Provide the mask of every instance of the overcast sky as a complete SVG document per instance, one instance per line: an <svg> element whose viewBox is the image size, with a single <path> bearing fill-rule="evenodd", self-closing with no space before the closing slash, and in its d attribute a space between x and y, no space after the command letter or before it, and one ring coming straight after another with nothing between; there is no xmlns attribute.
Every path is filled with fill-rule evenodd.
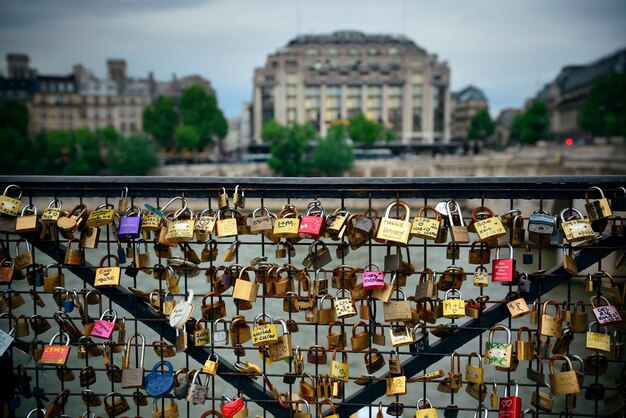
<svg viewBox="0 0 626 418"><path fill-rule="evenodd" d="M483 89L489 99L491 113L495 116L502 108L519 106L542 85L554 78L563 65L589 62L626 46L626 0L523 0L423 1L401 0L23 0L0 0L0 53L21 52L30 55L31 66L43 74L69 74L74 63L82 63L100 76L105 76L106 58L125 58L129 75L145 77L152 70L158 79L168 79L173 75L200 74L210 80L217 91L219 103L229 117L239 114L242 102L251 100L253 69L264 64L267 54L283 46L298 34L331 32L337 30L359 30L370 33L405 34L430 53L435 53L450 65L453 91L471 83Z"/></svg>

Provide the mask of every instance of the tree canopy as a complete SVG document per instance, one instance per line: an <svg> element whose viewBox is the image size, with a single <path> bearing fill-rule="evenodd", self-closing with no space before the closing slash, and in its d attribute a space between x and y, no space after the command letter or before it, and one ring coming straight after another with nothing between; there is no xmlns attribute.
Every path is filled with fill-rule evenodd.
<svg viewBox="0 0 626 418"><path fill-rule="evenodd" d="M615 136L626 136L626 74L615 74L602 78L596 82L583 104L580 110L578 118L578 124L580 128L596 136L602 136L606 137Z"/></svg>
<svg viewBox="0 0 626 418"><path fill-rule="evenodd" d="M478 140L485 140L492 136L495 130L495 124L490 115L488 110L484 109L479 111L472 117L469 129L467 135L469 139Z"/></svg>
<svg viewBox="0 0 626 418"><path fill-rule="evenodd" d="M536 100L526 110L515 117L511 126L511 138L515 139L522 143L533 144L540 140L546 140L550 137L549 129L550 125L547 106L544 101Z"/></svg>
<svg viewBox="0 0 626 418"><path fill-rule="evenodd" d="M163 96L159 96L152 104L144 109L143 114L143 130L154 138L157 143L166 148L171 148L174 144L174 134L178 121L178 116L175 103L171 98Z"/></svg>
<svg viewBox="0 0 626 418"><path fill-rule="evenodd" d="M312 157L312 164L316 174L330 176L340 176L351 169L354 161L354 158L352 146L346 143L345 127L341 125L331 126L328 132L326 138L321 138L318 142L314 150Z"/></svg>
<svg viewBox="0 0 626 418"><path fill-rule="evenodd" d="M393 139L394 135L393 131L381 123L368 119L363 114L359 114L349 119L348 135L355 143L359 143L366 147L371 147L375 142L383 140L388 141Z"/></svg>
<svg viewBox="0 0 626 418"><path fill-rule="evenodd" d="M267 164L277 173L283 176L292 177L306 176L310 175L311 169L308 152L308 146L309 140L314 139L315 133L310 124L295 124L287 128L287 135L283 138L277 138L272 142L271 149L271 157Z"/></svg>

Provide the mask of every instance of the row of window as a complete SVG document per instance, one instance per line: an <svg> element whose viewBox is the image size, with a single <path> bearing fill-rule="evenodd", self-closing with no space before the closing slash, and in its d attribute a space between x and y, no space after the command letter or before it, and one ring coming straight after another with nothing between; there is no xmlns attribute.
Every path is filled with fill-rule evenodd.
<svg viewBox="0 0 626 418"><path fill-rule="evenodd" d="M70 93L75 91L74 82L39 82L39 90L43 92L53 92L66 93L64 92Z"/></svg>
<svg viewBox="0 0 626 418"><path fill-rule="evenodd" d="M395 47L385 48L387 49L379 48L372 48L364 49L352 48L344 49L330 48L322 50L315 48L310 48L305 51L307 56L315 56L319 55L338 56L342 55L355 56L365 55L372 56L378 56L388 54L386 55L396 56L400 53L399 49Z"/></svg>

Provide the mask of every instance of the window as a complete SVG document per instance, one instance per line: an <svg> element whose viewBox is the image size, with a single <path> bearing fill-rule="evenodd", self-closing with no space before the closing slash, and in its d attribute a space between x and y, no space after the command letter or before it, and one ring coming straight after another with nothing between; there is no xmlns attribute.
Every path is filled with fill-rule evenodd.
<svg viewBox="0 0 626 418"><path fill-rule="evenodd" d="M320 88L316 86L317 87L306 87L305 92L307 97L308 96L315 96L319 97L320 93Z"/></svg>
<svg viewBox="0 0 626 418"><path fill-rule="evenodd" d="M336 85L328 85L326 89L326 95L329 96L340 96L341 94L341 90L340 86Z"/></svg>
<svg viewBox="0 0 626 418"><path fill-rule="evenodd" d="M368 51L368 55L373 56L379 55L379 53L378 49L374 48L370 48Z"/></svg>
<svg viewBox="0 0 626 418"><path fill-rule="evenodd" d="M288 84L287 87L287 95L290 95L295 96L297 93L297 86L294 84Z"/></svg>
<svg viewBox="0 0 626 418"><path fill-rule="evenodd" d="M348 55L355 56L361 55L358 49L352 48L348 50Z"/></svg>
<svg viewBox="0 0 626 418"><path fill-rule="evenodd" d="M318 50L314 48L311 48L306 51L306 55L310 56L314 56L318 55Z"/></svg>
<svg viewBox="0 0 626 418"><path fill-rule="evenodd" d="M393 47L388 49L388 54L394 56L399 54L399 50L397 48Z"/></svg>
<svg viewBox="0 0 626 418"><path fill-rule="evenodd" d="M335 56L339 55L338 52L338 50L334 48L331 48L327 50L327 55L331 56Z"/></svg>
<svg viewBox="0 0 626 418"><path fill-rule="evenodd" d="M298 66L298 62L295 60L287 60L286 63L286 67L289 68L296 68Z"/></svg>

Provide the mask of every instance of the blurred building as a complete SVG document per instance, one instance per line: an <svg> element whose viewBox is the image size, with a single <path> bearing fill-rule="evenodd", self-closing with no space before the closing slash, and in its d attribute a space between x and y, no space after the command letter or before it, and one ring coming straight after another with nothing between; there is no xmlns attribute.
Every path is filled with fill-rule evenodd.
<svg viewBox="0 0 626 418"><path fill-rule="evenodd" d="M211 83L197 74L179 79L174 75L171 81L155 81L151 72L147 78L131 77L127 74L126 60L111 59L107 60L107 76L101 79L80 64L74 66L72 73L65 75L41 75L29 66L29 57L23 54L7 54L7 77L0 76L0 100L19 100L25 102L28 107L31 133L45 132L59 130L73 130L84 127L95 130L111 126L125 135L141 132L143 124L143 111L158 95L166 95L177 101L183 89L195 84L199 85L209 92L214 93Z"/></svg>
<svg viewBox="0 0 626 418"><path fill-rule="evenodd" d="M471 124L472 117L481 110L488 110L488 101L486 96L482 90L474 86L470 85L459 91L452 93L451 132L451 138L454 140L468 140L468 131Z"/></svg>
<svg viewBox="0 0 626 418"><path fill-rule="evenodd" d="M363 114L370 119L382 122L392 128L404 143L425 143L448 142L450 135L450 96L449 87L450 71L447 64L403 36L365 34L357 31L339 31L324 35L301 35L290 41L286 46L269 55L264 67L255 69L252 111L253 129L252 136L255 142L261 142L260 134L263 124L272 119L282 124L303 123L310 122L323 136L331 122L348 119L358 114Z"/></svg>
<svg viewBox="0 0 626 418"><path fill-rule="evenodd" d="M613 74L624 74L626 70L626 49L623 49L585 65L572 65L564 67L554 80L544 86L534 98L546 102L549 113L551 134L558 138L579 137L584 134L578 127L578 113L583 103L597 80L603 77Z"/></svg>
<svg viewBox="0 0 626 418"><path fill-rule="evenodd" d="M500 113L496 119L495 124L494 143L499 145L506 146L509 142L511 132L511 128L513 121L517 115L522 114L522 109L516 108L504 108Z"/></svg>

